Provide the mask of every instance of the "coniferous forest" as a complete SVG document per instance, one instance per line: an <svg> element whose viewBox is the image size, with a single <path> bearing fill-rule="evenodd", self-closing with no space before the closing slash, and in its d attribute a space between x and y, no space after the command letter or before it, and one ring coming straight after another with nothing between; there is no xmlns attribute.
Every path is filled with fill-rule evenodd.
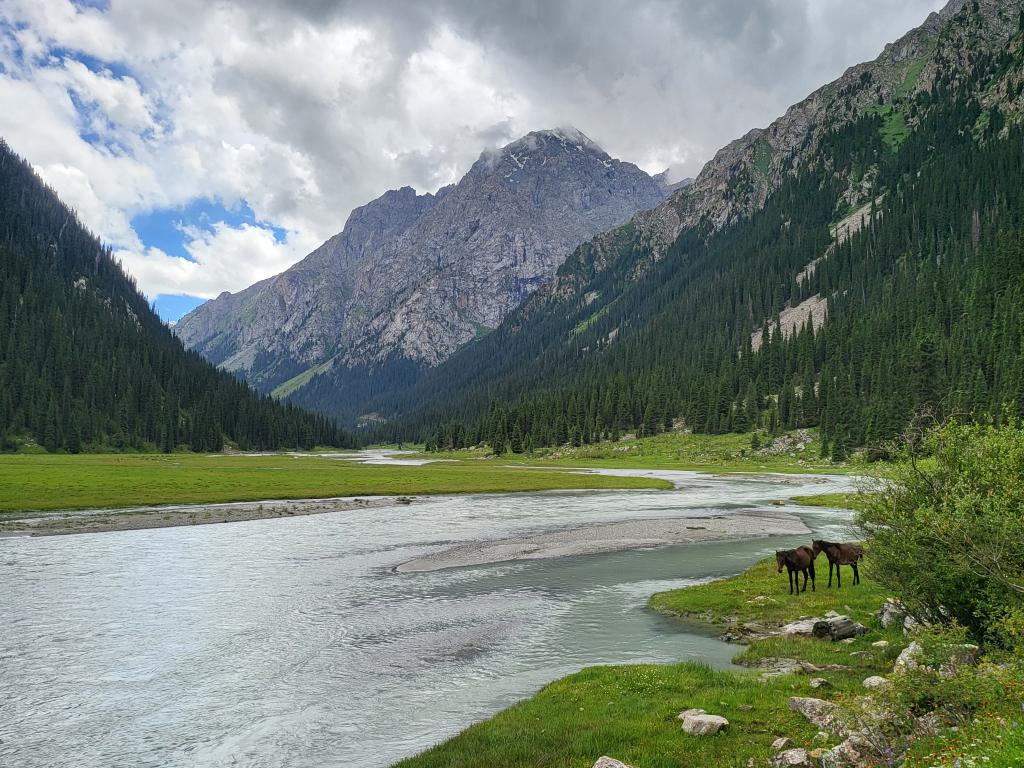
<svg viewBox="0 0 1024 768"><path fill-rule="evenodd" d="M794 170L758 213L718 232L685 230L662 260L650 260L627 232L613 268L587 271L587 244L566 263L601 302L545 295L528 302L495 332L461 352L406 391L379 400L373 408L397 417L378 433L393 439L424 439L432 449L488 444L499 452L570 443L578 446L630 432L647 436L679 425L705 433L820 427L823 453L839 460L861 445L877 449L902 431L916 413L984 420L1024 415L1024 131L1006 122L997 106L983 106L975 96L1019 63L1019 34L1006 53L979 57L972 71L943 78L900 108L914 119L915 129L893 137L889 104L829 133L809 164ZM809 321L789 336L780 332L779 313L812 297L827 298L827 321L815 329ZM829 227L866 204L861 231L837 242ZM848 202L851 187L864 190L854 205ZM760 330L764 343L754 349L751 335ZM734 179L735 194L742 194L743 174ZM630 279L643 263L642 277Z"/></svg>
<svg viewBox="0 0 1024 768"><path fill-rule="evenodd" d="M170 450L219 451L228 443L243 449L353 445L352 437L328 419L256 394L250 388L183 348L149 306L111 254L6 143L0 142L0 450L13 450L31 440L49 451L136 450Z"/></svg>

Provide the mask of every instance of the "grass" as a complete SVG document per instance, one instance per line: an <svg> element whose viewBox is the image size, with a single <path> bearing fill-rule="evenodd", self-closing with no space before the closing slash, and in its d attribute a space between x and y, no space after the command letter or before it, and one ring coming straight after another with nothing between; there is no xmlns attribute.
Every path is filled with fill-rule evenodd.
<svg viewBox="0 0 1024 768"><path fill-rule="evenodd" d="M511 708L420 755L396 764L401 768L588 768L604 753L641 768L710 768L714 766L743 766L752 757L758 765L766 765L772 740L783 734L811 742L817 729L779 703L791 695L806 694L806 685L792 676L763 684L756 675L716 671L694 662L674 665L641 665L589 668L548 685L531 699ZM696 706L726 717L732 726L716 737L696 737L682 733L675 716L682 710Z"/></svg>
<svg viewBox="0 0 1024 768"><path fill-rule="evenodd" d="M662 613L687 618L697 618L718 627L754 621L770 625L780 625L801 615L821 615L830 610L835 610L867 625L888 594L883 588L873 583L862 573L861 584L853 588L851 568L844 567L844 585L842 589L827 589L828 566L823 556L817 561L817 589L794 596L788 595L788 581L785 572L778 574L774 559L762 561L744 573L734 577L702 585L655 594L649 601L650 607Z"/></svg>
<svg viewBox="0 0 1024 768"><path fill-rule="evenodd" d="M759 671L714 670L697 663L592 667L550 684L534 696L422 754L397 764L401 768L523 768L539 766L589 768L604 753L641 768L730 768L749 764L765 765L772 755L771 742L783 734L801 746L831 746L839 740L816 741L817 728L787 709L788 696L829 696L833 693L862 692L861 680L870 675L886 673L905 641L898 632L884 633L876 628L851 644L799 638L766 638L743 648L736 661L749 664L767 656L805 659L819 665L840 664L846 669L818 673L832 684L830 692L809 688L810 675L791 674L763 679ZM835 608L874 625L872 616L886 593L865 579L859 587L788 596L786 578L771 571L774 564L764 561L738 577L654 595L650 604L658 610L723 626L740 617L765 623L783 623L799 616ZM714 737L695 737L682 733L675 715L694 706L727 717L731 727ZM889 648L876 648L870 643L884 637L893 641ZM747 602L755 595L770 597L770 601Z"/></svg>
<svg viewBox="0 0 1024 768"><path fill-rule="evenodd" d="M534 491L561 489L614 488L668 488L668 482L646 478L622 478L552 470L500 466L487 463L439 463L420 466L367 465L319 456L186 454L150 455L42 455L0 455L0 512L139 506L145 505L313 498L340 496L405 495Z"/></svg>
<svg viewBox="0 0 1024 768"><path fill-rule="evenodd" d="M575 337L586 331L589 327L609 313L610 309L620 300L616 298L598 310L590 316L575 326L570 332L570 337Z"/></svg>
<svg viewBox="0 0 1024 768"><path fill-rule="evenodd" d="M488 460L504 464L527 464L536 466L690 470L720 473L753 472L854 474L871 474L885 470L884 465L852 462L838 464L820 457L820 444L815 438L803 450L767 455L751 450L751 433L714 435L673 432L644 438L628 438L615 442L608 441L588 446L542 449L531 455L508 454ZM435 454L458 459L473 459L483 462L489 451L478 449Z"/></svg>
<svg viewBox="0 0 1024 768"><path fill-rule="evenodd" d="M271 396L277 399L282 399L287 397L303 387L317 375L330 369L333 364L333 357L322 363L311 367L307 369L281 384L272 390Z"/></svg>
<svg viewBox="0 0 1024 768"><path fill-rule="evenodd" d="M855 492L849 493L827 493L811 495L794 496L790 500L796 504L807 506L816 506L837 509L846 509L857 510L864 501L864 494Z"/></svg>
<svg viewBox="0 0 1024 768"><path fill-rule="evenodd" d="M895 153L911 133L911 127L907 124L906 117L903 112L891 106L878 106L871 111L883 118L883 124L880 130L881 138Z"/></svg>

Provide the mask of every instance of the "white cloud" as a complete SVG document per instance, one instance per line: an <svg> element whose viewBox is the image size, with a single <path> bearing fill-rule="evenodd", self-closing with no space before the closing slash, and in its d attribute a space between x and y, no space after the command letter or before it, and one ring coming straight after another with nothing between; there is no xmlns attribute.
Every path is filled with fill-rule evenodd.
<svg viewBox="0 0 1024 768"><path fill-rule="evenodd" d="M112 0L106 10L82 6L68 0L0 0L0 134L33 164L96 233L114 244L145 292L213 296L278 272L342 227L350 209L405 183L427 192L459 177L483 150L535 129L574 123L614 154L655 172L670 164L692 176L722 143L768 121L815 87L878 50L941 5L941 0L862 0L679 0L564 0L558 3L427 0L414 4L376 0L288 3L283 0ZM258 223L189 230L185 254L168 254L142 243L129 224L136 214L180 206L206 196L231 208L245 200ZM287 231L279 243L268 225Z"/></svg>

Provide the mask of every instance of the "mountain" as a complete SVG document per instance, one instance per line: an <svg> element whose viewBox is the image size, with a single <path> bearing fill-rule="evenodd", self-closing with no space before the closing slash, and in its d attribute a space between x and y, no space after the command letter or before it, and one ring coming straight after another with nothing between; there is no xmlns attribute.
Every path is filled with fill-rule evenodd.
<svg viewBox="0 0 1024 768"><path fill-rule="evenodd" d="M382 367L415 369L440 363L460 347L492 330L531 293L549 281L563 260L581 242L662 201L666 189L634 165L614 159L577 129L535 131L497 151L486 150L457 184L423 196L408 187L389 192L351 213L343 231L285 272L235 294L223 294L183 317L174 330L187 346L266 391L282 396L299 391L315 373L335 383L325 387L326 408L333 411L349 389L340 380L361 378Z"/></svg>
<svg viewBox="0 0 1024 768"><path fill-rule="evenodd" d="M885 49L875 61L855 66L793 107L765 129L756 129L722 149L690 184L656 207L581 245L560 268L556 279L508 316L502 326L402 391L382 394L365 405L390 422L377 430L381 437L426 438L438 445L489 443L497 448L589 442L635 431L648 435L681 424L702 432L820 426L827 450L840 459L853 447L892 438L922 409L934 415L1018 413L1024 403L1024 306L1022 117L1024 102L1024 2L955 1Z"/></svg>
<svg viewBox="0 0 1024 768"><path fill-rule="evenodd" d="M242 448L261 449L323 445L352 447L354 439L326 419L256 394L248 387L183 348L150 307L110 253L7 144L0 140L0 329L0 450L12 450L29 441L52 451L147 449L217 451L227 442Z"/></svg>

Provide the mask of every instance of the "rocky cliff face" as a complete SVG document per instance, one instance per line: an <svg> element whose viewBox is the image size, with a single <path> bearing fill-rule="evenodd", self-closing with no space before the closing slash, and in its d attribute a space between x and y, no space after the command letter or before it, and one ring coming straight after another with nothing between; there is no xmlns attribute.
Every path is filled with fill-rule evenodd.
<svg viewBox="0 0 1024 768"><path fill-rule="evenodd" d="M823 138L833 130L871 112L881 116L894 141L915 119L914 97L931 90L941 76L945 87L955 86L958 72L967 77L977 58L1002 47L1019 27L1021 0L951 0L942 11L930 14L923 24L886 46L877 59L850 67L839 79L818 89L765 128L756 128L719 150L692 182L672 192L661 205L637 215L625 226L596 237L568 259L562 272L546 293L563 299L574 292L585 293L588 276L614 262L624 250L648 252L658 260L683 230L699 228L710 234L761 208L787 175L796 173L814 158ZM869 185L858 180L851 180L847 203L851 207L864 203ZM642 263L635 266L638 273L646 267ZM1018 98L1017 110L1024 110ZM538 306L546 296L538 296Z"/></svg>
<svg viewBox="0 0 1024 768"><path fill-rule="evenodd" d="M265 390L301 375L333 365L360 366L397 358L434 366L468 341L494 327L528 295L549 281L569 253L582 242L661 202L667 188L630 163L614 160L578 130L561 129L532 133L500 150L484 152L460 182L433 195L418 195L410 188L392 191L353 212L343 230L289 270L236 294L223 294L183 317L174 330L186 345ZM285 386L289 392L303 383L303 376Z"/></svg>

